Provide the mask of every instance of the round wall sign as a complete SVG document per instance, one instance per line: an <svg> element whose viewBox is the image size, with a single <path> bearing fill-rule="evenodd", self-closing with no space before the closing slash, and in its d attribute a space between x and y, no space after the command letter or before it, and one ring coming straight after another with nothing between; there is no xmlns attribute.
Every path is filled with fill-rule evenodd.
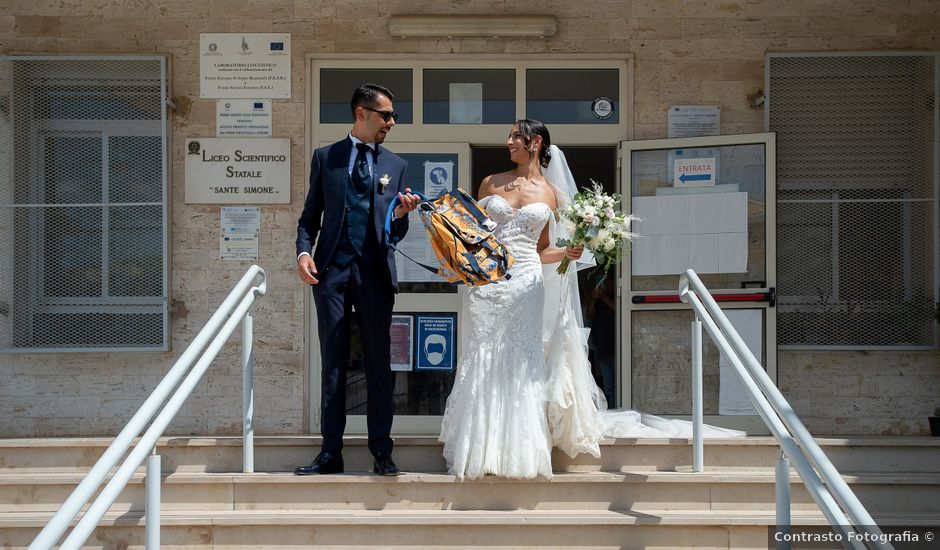
<svg viewBox="0 0 940 550"><path fill-rule="evenodd" d="M592 103L591 109L594 116L599 119L607 119L613 114L614 108L613 103L608 97L597 97Z"/></svg>

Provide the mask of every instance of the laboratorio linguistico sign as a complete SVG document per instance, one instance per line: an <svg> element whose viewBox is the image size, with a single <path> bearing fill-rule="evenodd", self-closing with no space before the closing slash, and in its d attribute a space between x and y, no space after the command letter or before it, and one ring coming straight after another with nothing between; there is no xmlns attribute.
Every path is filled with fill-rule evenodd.
<svg viewBox="0 0 940 550"><path fill-rule="evenodd" d="M255 204L286 204L290 202L290 138L191 138L186 140L185 169L185 203L234 204L250 203Z"/></svg>
<svg viewBox="0 0 940 550"><path fill-rule="evenodd" d="M290 33L200 33L200 98L291 98L291 80Z"/></svg>

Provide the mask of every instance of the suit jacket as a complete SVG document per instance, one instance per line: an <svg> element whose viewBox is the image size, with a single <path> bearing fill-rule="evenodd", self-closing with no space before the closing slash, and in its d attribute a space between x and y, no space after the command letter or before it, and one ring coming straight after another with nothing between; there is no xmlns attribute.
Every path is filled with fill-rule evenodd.
<svg viewBox="0 0 940 550"><path fill-rule="evenodd" d="M308 190L302 214L298 220L296 254L310 253L315 242L317 249L311 255L321 275L328 269L339 240L345 237L343 230L344 226L346 195L346 186L352 184L349 172L349 162L353 143L348 137L338 142L318 149L313 153ZM374 180L372 229L376 234L380 248L385 256L385 265L392 288L397 292L398 282L393 249L385 242L384 233L385 217L392 200L406 188L407 161L379 145L379 152L373 167ZM391 233L400 238L406 234L408 227L408 216L392 221ZM381 193L380 178L387 175L389 179L388 187Z"/></svg>

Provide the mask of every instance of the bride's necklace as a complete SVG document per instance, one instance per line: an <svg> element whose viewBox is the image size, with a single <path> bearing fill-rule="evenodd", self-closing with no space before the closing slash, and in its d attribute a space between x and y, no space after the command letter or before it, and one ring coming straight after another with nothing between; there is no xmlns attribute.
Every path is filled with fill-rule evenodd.
<svg viewBox="0 0 940 550"><path fill-rule="evenodd" d="M537 185L537 181L533 178L526 176L521 175L517 175L514 179L507 184L506 188L510 191L514 191L529 186L533 185Z"/></svg>

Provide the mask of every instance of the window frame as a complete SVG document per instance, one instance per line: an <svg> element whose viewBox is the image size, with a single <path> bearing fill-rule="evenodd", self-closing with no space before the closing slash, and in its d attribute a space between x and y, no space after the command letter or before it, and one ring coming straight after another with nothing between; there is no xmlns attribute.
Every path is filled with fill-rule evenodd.
<svg viewBox="0 0 940 550"><path fill-rule="evenodd" d="M621 112L618 124L573 124L547 123L553 143L561 146L592 146L617 147L622 141L632 139L634 130L633 89L634 56L630 53L615 54L482 54L439 54L435 55L403 54L384 55L380 62L368 54L307 54L306 59L306 82L305 175L309 176L309 160L316 146L337 142L347 136L353 120L342 123L325 123L320 121L320 69L399 69L412 71L413 123L397 123L385 144L391 151L402 152L429 144L439 144L443 147L505 146L512 123L458 124L424 123L424 69L515 69L515 113L517 119L526 117L526 69L619 69L618 89ZM304 294L305 342L304 348L306 371L305 396L307 400L306 427L319 426L321 367L316 332L316 318L310 292ZM395 312L458 312L458 356L462 329L459 304L464 290L459 288L457 293L402 293L396 296ZM440 417L396 415L393 434L436 434L440 429ZM350 415L347 421L346 433L366 433L366 418L360 415ZM463 168L469 170L473 154Z"/></svg>
<svg viewBox="0 0 940 550"><path fill-rule="evenodd" d="M30 142L19 152L11 151L9 171L12 175L18 162L29 165L25 168L29 200L25 203L14 200L0 206L14 211L27 208L39 209L30 225L43 222L51 208L70 207L88 207L101 209L101 254L97 257L102 284L97 296L47 296L43 282L46 240L43 226L32 234L27 245L29 270L38 274L19 300L28 310L21 315L29 321L28 333L35 332L33 318L38 314L110 313L117 310L126 313L161 314L160 344L154 345L136 344L104 345L99 342L85 346L66 345L53 347L48 341L28 346L17 345L12 336L9 347L0 347L0 353L89 353L112 352L167 352L170 348L169 304L170 300L170 250L169 239L170 201L170 134L168 107L170 85L167 55L47 56L0 56L0 60L14 66L18 63L65 62L89 62L82 79L104 88L122 85L122 81L131 81L135 76L123 74L103 64L120 61L159 61L159 98L160 110L160 118L130 119L125 118L105 119L32 118L31 114L24 114L22 120L16 120L12 114L20 104L27 110L33 104L36 87L21 88L11 80L10 87L10 133L16 125L25 123ZM136 206L157 206L161 207L160 226L161 250L161 296L110 296L108 289L108 271L110 267L109 235L113 230L108 226L109 212L115 209ZM101 175L102 187L94 203L63 203L47 202L43 185L45 178L44 145L49 138L58 136L74 136L93 137L101 141ZM160 201L111 201L108 196L109 160L109 138L147 136L160 138ZM70 80L56 66L38 69L43 78ZM148 66L144 78L156 78L156 72ZM17 268L11 268L11 276L16 276ZM11 178L11 194L16 185ZM29 335L30 345L37 341ZM101 83L94 77L100 75Z"/></svg>
<svg viewBox="0 0 940 550"><path fill-rule="evenodd" d="M903 203L931 202L931 229L933 233L932 256L929 266L932 270L931 302L935 304L940 294L940 202L940 153L937 148L940 143L940 106L937 101L940 97L940 53L929 51L867 51L863 52L789 52L767 53L765 57L764 85L765 95L763 119L765 131L770 132L771 108L774 95L771 85L773 61L804 58L850 58L895 57L928 58L933 64L933 82L932 143L933 149L931 187L932 197L928 199L899 198L895 199L844 199L840 197L841 187L828 187L817 190L828 192L828 197L810 200L792 199L777 199L779 209L781 205L804 202L816 202L830 205L832 211L829 231L832 241L831 293L829 299L815 307L820 310L829 307L845 307L853 301L841 297L841 275L847 267L840 264L838 243L844 224L839 223L840 205L855 202L874 202ZM865 351L874 350L906 351L940 349L940 325L932 323L933 344L882 344L814 343L778 343L778 349L787 350ZM910 267L913 256L910 246L910 239L904 239L904 245L901 250L905 295L911 295ZM801 300L817 300L817 296L778 294L778 307L786 307L787 298ZM914 229L908 216L902 216L904 224L902 230L908 237ZM863 302L876 308L881 304L897 302L867 300ZM872 185L864 181L858 188L872 189Z"/></svg>

